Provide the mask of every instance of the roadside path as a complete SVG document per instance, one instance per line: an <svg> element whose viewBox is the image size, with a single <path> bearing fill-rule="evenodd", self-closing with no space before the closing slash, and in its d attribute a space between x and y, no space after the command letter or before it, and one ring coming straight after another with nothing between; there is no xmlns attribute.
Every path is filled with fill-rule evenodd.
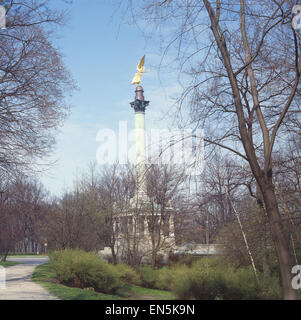
<svg viewBox="0 0 301 320"><path fill-rule="evenodd" d="M43 258L37 257L39 258L8 258L7 261L13 261L22 263L22 264L6 268L6 289L0 289L0 300L59 300L58 298L48 293L48 291L41 286L33 282L31 279L32 274L34 270L38 265L46 263L49 259L44 257Z"/></svg>

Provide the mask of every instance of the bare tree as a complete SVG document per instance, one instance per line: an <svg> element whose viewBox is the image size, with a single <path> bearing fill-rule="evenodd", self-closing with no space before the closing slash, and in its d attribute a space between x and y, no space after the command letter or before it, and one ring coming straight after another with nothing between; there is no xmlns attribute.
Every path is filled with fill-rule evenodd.
<svg viewBox="0 0 301 320"><path fill-rule="evenodd" d="M37 247L41 245L41 241L39 231L39 227L44 215L44 204L46 200L47 193L43 186L36 180L31 180L19 177L11 187L10 198L10 202L13 207L12 210L12 214L18 222L19 229L19 235L20 241L18 242L18 246L23 252L27 253L30 247L31 252L37 252Z"/></svg>
<svg viewBox="0 0 301 320"><path fill-rule="evenodd" d="M40 232L40 225L43 219L45 211L45 203L47 194L42 185L35 180L30 180L24 177L20 177L15 181L2 180L2 188L0 200L0 250L4 258L10 251L16 251L29 252L29 247L32 252L37 252L41 243Z"/></svg>
<svg viewBox="0 0 301 320"><path fill-rule="evenodd" d="M55 141L53 134L60 125L68 113L68 106L65 101L65 97L75 88L74 84L63 62L61 53L51 43L55 26L64 24L64 13L49 8L48 1L25 0L21 2L11 1L11 6L7 13L7 28L0 31L1 40L0 45L0 169L9 172L18 172L34 168L40 158L46 156L51 151Z"/></svg>
<svg viewBox="0 0 301 320"><path fill-rule="evenodd" d="M104 199L99 191L94 169L90 168L90 172L79 179L75 180L74 188L70 191L63 194L61 198L53 200L48 207L48 213L46 219L46 224L41 232L49 244L50 248L78 248L89 251L101 249L104 245L105 238L104 236L106 228L105 219L105 214L103 204Z"/></svg>
<svg viewBox="0 0 301 320"><path fill-rule="evenodd" d="M121 224L127 225L126 217L128 212L130 199L133 193L134 186L134 182L131 169L129 166L123 168L117 164L103 168L103 172L99 174L98 186L98 190L101 200L102 216L100 221L102 224L102 228L99 228L97 232L98 238L103 241L105 245L111 249L113 263L116 264L118 255L122 255L118 240L119 234L121 232L120 227ZM128 249L126 253L125 252L126 258L130 265L132 260L136 260L136 257L130 258L131 252L128 245ZM129 230L124 227L122 231L125 233ZM124 221L120 221L120 215L123 215ZM129 237L125 238L129 241Z"/></svg>
<svg viewBox="0 0 301 320"><path fill-rule="evenodd" d="M10 195L11 197L10 190L11 186L5 175L1 173L0 188L0 259L5 261L8 254L14 247L19 238L20 232L17 221L16 217L12 213L13 206L12 208L10 201Z"/></svg>
<svg viewBox="0 0 301 320"><path fill-rule="evenodd" d="M185 170L170 166L171 165L152 165L147 172L147 194L150 202L149 211L147 217L148 229L150 236L151 247L152 267L156 267L158 254L163 250L166 252L174 247L175 243L175 218L178 210L174 206L183 186L186 177L185 174Z"/></svg>

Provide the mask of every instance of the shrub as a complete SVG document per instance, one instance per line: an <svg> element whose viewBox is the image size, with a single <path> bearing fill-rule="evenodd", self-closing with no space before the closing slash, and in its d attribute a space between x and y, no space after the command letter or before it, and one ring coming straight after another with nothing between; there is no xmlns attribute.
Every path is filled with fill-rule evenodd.
<svg viewBox="0 0 301 320"><path fill-rule="evenodd" d="M171 290L171 285L174 280L174 272L179 268L171 267L165 267L158 269L154 269L152 268L148 265L142 265L144 266L140 266L138 270L140 275L141 281L142 286L145 287L153 289L167 290Z"/></svg>
<svg viewBox="0 0 301 320"><path fill-rule="evenodd" d="M217 258L203 258L192 264L190 268L185 265L179 265L175 267L172 273L173 275L170 287L172 291L176 294L179 299L215 300L214 299L236 300L273 299L278 299L281 295L281 290L278 282L273 278L266 282L262 281L262 275L259 274L260 280L258 284L256 280L252 268L247 267L236 269L228 263L222 262Z"/></svg>
<svg viewBox="0 0 301 320"><path fill-rule="evenodd" d="M173 280L173 268L165 267L158 269L154 269L148 265L144 265L139 267L138 271L141 279L141 283L143 287L152 288L150 289L170 290L170 286Z"/></svg>
<svg viewBox="0 0 301 320"><path fill-rule="evenodd" d="M147 265L143 265L139 267L138 271L141 278L142 284L143 287L152 288L156 288L156 284L158 275L158 270L152 268L151 266Z"/></svg>
<svg viewBox="0 0 301 320"><path fill-rule="evenodd" d="M213 259L210 262L204 259L196 262L190 267L186 265L182 264L175 267L173 273L174 277L170 287L172 291L176 294L179 299L188 300L194 299L201 300L211 300L215 299L219 297L219 293L223 291L225 287L225 284L222 277L218 267L215 264Z"/></svg>
<svg viewBox="0 0 301 320"><path fill-rule="evenodd" d="M179 299L188 300L194 298L192 292L192 277L193 275L190 268L188 266L184 265L178 265L177 267L173 268L173 276L174 276L173 280L170 285L170 289L174 292Z"/></svg>
<svg viewBox="0 0 301 320"><path fill-rule="evenodd" d="M171 289L171 285L174 280L174 268L163 267L162 269L156 270L156 274L155 287L156 289L165 290L169 290Z"/></svg>
<svg viewBox="0 0 301 320"><path fill-rule="evenodd" d="M93 287L96 291L108 293L114 293L116 290L124 285L120 274L114 270L113 266L99 259L99 257L94 253L90 253L79 250L63 250L53 252L50 256L50 263L56 274L56 276L59 282L69 286L82 288L89 287Z"/></svg>
<svg viewBox="0 0 301 320"><path fill-rule="evenodd" d="M249 266L244 268L240 268L236 270L232 268L228 268L224 275L223 275L225 286L224 292L222 294L223 299L232 300L256 300L261 298L262 294L261 289L255 278L254 272Z"/></svg>
<svg viewBox="0 0 301 320"><path fill-rule="evenodd" d="M182 256L181 256L177 262L175 263L178 264L183 264L189 267L190 267L196 262L199 260L200 260L200 258L192 255L190 254L186 254Z"/></svg>
<svg viewBox="0 0 301 320"><path fill-rule="evenodd" d="M262 294L264 299L271 299L275 300L275 299L279 300L282 299L282 291L280 283L280 279L276 276L272 276L269 278L264 280L263 278L262 281Z"/></svg>
<svg viewBox="0 0 301 320"><path fill-rule="evenodd" d="M117 272L121 280L122 281L126 284L140 285L141 284L141 280L139 274L131 267L127 265L123 264L119 264L115 266L111 266L114 268L114 272Z"/></svg>
<svg viewBox="0 0 301 320"><path fill-rule="evenodd" d="M61 283L67 284L68 285L72 283L75 276L75 269L74 269L72 261L74 260L74 256L75 252L70 250L63 250L61 251L55 251L49 255L51 265L54 270L55 271L57 280Z"/></svg>

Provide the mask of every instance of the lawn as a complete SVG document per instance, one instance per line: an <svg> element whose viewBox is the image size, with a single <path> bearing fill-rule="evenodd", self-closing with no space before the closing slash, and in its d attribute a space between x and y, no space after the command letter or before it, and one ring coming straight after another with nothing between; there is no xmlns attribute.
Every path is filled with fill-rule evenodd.
<svg viewBox="0 0 301 320"><path fill-rule="evenodd" d="M20 264L21 263L9 261L4 261L6 262L1 261L0 264L0 266L4 267L8 267Z"/></svg>
<svg viewBox="0 0 301 320"><path fill-rule="evenodd" d="M141 287L139 286L129 285L124 288L117 291L117 294L122 297L127 298L131 300L175 300L175 297L173 293L169 291L160 290Z"/></svg>
<svg viewBox="0 0 301 320"><path fill-rule="evenodd" d="M42 254L36 255L38 254L10 254L6 257L11 258L35 258L48 257L48 255Z"/></svg>
<svg viewBox="0 0 301 320"><path fill-rule="evenodd" d="M33 273L32 280L46 288L52 294L63 300L174 300L175 296L169 291L156 290L144 288L137 286L129 285L124 288L117 291L116 295L112 295L99 293L93 291L76 288L72 288L58 283L55 277L55 274L51 267L49 263L38 266Z"/></svg>

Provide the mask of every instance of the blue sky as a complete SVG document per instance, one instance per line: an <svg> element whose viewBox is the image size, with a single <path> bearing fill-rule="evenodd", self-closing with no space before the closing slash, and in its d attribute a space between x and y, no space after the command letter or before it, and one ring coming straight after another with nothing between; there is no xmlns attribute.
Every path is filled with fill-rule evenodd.
<svg viewBox="0 0 301 320"><path fill-rule="evenodd" d="M97 132L101 129L108 128L118 131L119 121L128 121L129 130L133 128L134 122L134 114L129 104L134 98L135 86L131 85L131 81L136 71L137 64L141 57L146 53L146 68L151 71L143 76L143 85L146 99L152 101L146 114L147 124L147 129L166 126L167 121L164 117L179 89L176 78L170 74L166 77L160 73L160 82L157 70L151 67L160 61L159 51L154 43L145 40L142 34L136 27L121 23L120 13L114 15L115 9L111 1L99 0L74 0L70 9L70 17L67 26L58 30L59 37L54 43L64 55L66 66L71 72L80 90L71 97L72 111L57 137L57 145L51 159L57 163L41 177L42 182L52 194L58 195L63 191L72 187L74 179L88 168L89 163L96 161L96 153L100 143L96 141ZM62 6L62 0L54 0L53 5Z"/></svg>

